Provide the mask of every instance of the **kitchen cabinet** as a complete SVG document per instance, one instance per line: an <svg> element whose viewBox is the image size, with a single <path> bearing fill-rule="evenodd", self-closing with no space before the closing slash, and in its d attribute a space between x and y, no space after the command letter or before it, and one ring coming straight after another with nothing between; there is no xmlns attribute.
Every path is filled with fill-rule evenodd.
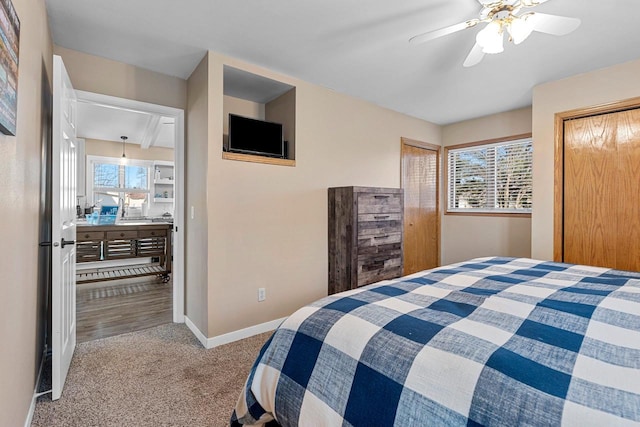
<svg viewBox="0 0 640 427"><path fill-rule="evenodd" d="M150 275L160 275L166 282L172 269L172 235L173 225L168 223L157 223L139 224L91 225L78 225L76 233L76 244L77 248L76 263L110 261L137 258L151 258L153 262L144 264L89 269L85 272L78 271L77 279L78 283L93 281L109 280Z"/></svg>

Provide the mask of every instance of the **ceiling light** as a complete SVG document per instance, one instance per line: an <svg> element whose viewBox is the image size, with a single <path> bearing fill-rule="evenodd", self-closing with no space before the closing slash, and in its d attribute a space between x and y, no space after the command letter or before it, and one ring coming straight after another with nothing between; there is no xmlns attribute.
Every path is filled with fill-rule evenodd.
<svg viewBox="0 0 640 427"><path fill-rule="evenodd" d="M120 162L122 164L126 164L127 162L127 160L125 152L125 146L126 140L129 138L126 136L121 136L120 138L122 139L123 147L122 156Z"/></svg>
<svg viewBox="0 0 640 427"><path fill-rule="evenodd" d="M491 54L496 54L504 51L503 40L503 29L501 20L497 19L492 21L482 30L476 35L476 42L481 46L484 53Z"/></svg>
<svg viewBox="0 0 640 427"><path fill-rule="evenodd" d="M527 18L532 15L528 14L520 17L516 17L514 16L510 23L506 26L509 33L514 44L518 45L528 38L532 32L534 28L532 22L527 19Z"/></svg>
<svg viewBox="0 0 640 427"><path fill-rule="evenodd" d="M533 8L549 0L479 0L483 7L478 17L456 24L413 36L409 39L409 43L421 43L429 41L474 27L481 23L488 24L476 36L476 42L464 62L464 67L470 67L479 63L486 54L496 54L504 51L504 31L508 32L510 41L517 45L521 43L529 37L533 31L559 36L566 35L577 29L580 24L580 19L534 12L528 12L522 13L524 8Z"/></svg>

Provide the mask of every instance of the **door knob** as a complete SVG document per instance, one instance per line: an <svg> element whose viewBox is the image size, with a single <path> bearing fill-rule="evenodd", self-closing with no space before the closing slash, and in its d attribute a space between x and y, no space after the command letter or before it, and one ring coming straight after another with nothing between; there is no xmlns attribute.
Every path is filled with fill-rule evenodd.
<svg viewBox="0 0 640 427"><path fill-rule="evenodd" d="M63 248L67 245L74 245L75 243L75 241L73 240L65 240L63 237L61 240L61 247Z"/></svg>

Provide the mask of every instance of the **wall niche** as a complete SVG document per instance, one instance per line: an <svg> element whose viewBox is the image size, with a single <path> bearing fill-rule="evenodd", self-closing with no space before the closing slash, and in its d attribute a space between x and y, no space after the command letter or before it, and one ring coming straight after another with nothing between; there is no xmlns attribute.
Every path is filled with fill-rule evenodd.
<svg viewBox="0 0 640 427"><path fill-rule="evenodd" d="M291 166L295 166L296 102L296 88L291 85L226 65L223 74L224 89L223 110L223 159ZM259 120L282 124L283 128L283 138L286 143L286 158L277 158L250 154L231 152L227 150L228 142L229 114L233 114Z"/></svg>

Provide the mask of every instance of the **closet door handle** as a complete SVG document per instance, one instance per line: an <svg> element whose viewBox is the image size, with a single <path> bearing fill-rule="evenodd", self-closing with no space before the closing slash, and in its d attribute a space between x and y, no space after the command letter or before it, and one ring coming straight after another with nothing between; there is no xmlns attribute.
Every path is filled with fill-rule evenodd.
<svg viewBox="0 0 640 427"><path fill-rule="evenodd" d="M379 216L374 216L374 219L385 219L389 217L391 215L377 215Z"/></svg>
<svg viewBox="0 0 640 427"><path fill-rule="evenodd" d="M388 233L387 235L378 236L374 236L374 239L380 239L387 238L389 237Z"/></svg>

